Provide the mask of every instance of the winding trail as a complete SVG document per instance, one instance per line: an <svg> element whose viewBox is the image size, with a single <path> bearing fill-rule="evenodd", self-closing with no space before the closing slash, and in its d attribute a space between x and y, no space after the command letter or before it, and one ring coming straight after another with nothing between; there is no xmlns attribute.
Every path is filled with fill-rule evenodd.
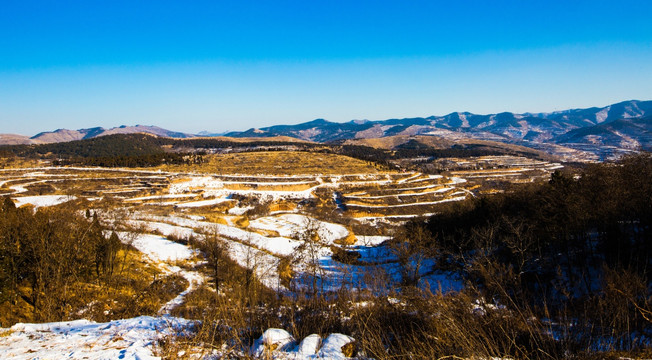
<svg viewBox="0 0 652 360"><path fill-rule="evenodd" d="M174 263L184 261L188 267L194 268L199 263L195 258L196 252L191 249L187 246L168 240L162 236L149 234L133 234L124 232L120 234L123 239L133 237L135 238L131 244L144 254L149 261L158 266L165 274L178 274L185 278L189 283L188 287L174 298L162 306L158 311L158 315L169 315L172 310L184 302L185 296L197 288L206 281L205 277L197 271L183 269Z"/></svg>
<svg viewBox="0 0 652 360"><path fill-rule="evenodd" d="M169 267L169 272L175 272L184 277L189 283L188 287L182 292L174 298L166 303L159 309L158 314L159 316L164 315L170 315L171 311L175 308L181 305L185 301L185 297L190 293L200 286L205 282L204 276L199 273L195 271L187 271L175 266L173 267Z"/></svg>

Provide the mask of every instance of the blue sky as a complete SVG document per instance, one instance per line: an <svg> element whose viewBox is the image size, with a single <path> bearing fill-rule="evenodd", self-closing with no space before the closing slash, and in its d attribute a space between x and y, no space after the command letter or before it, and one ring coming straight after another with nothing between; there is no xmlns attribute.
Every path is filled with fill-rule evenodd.
<svg viewBox="0 0 652 360"><path fill-rule="evenodd" d="M652 100L652 2L646 1L262 1L21 1L4 1L0 6L0 132L30 135L50 129L145 124L186 132L240 130L271 125L299 123L317 118L339 121L437 115L458 111L493 113L503 111L536 112L605 105L628 99Z"/></svg>

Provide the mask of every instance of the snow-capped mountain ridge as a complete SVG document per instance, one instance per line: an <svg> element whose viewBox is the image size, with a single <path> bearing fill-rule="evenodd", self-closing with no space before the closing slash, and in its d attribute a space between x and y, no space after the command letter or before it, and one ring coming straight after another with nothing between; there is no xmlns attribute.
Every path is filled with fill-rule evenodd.
<svg viewBox="0 0 652 360"><path fill-rule="evenodd" d="M479 138L486 136L502 138L506 141L521 141L544 142L561 136L573 130L594 126L624 119L637 119L652 115L652 101L631 100L600 108L572 109L547 113L529 113L517 114L509 112L481 115L465 112L454 112L447 115L372 121L368 120L363 121L355 120L344 123L337 123L319 119L295 125L279 125L240 132L230 132L227 136L238 137L289 136L311 141L325 142L357 138L379 137L397 135L411 135L426 134L442 129L466 133Z"/></svg>
<svg viewBox="0 0 652 360"><path fill-rule="evenodd" d="M61 142L86 139L113 134L145 133L163 137L184 138L207 136L246 137L254 138L283 136L316 142L338 142L354 139L377 138L400 135L433 135L446 137L451 134L456 138L470 138L511 143L534 147L553 145L589 147L591 152L598 153L606 146L631 150L652 150L651 136L652 128L652 101L630 100L602 107L594 107L583 109L571 109L546 113L520 113L504 112L493 114L475 114L468 112L453 112L447 115L383 120L353 120L341 123L333 122L321 118L295 125L278 125L220 134L205 132L194 135L172 131L153 126L122 126L109 129L98 127L75 130L60 129L53 131L40 133L30 138L18 135L0 134L0 144L32 144Z"/></svg>

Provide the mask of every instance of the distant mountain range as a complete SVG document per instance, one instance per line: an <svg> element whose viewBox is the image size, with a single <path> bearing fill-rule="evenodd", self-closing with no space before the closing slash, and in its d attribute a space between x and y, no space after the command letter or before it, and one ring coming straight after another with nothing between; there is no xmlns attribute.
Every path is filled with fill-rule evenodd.
<svg viewBox="0 0 652 360"><path fill-rule="evenodd" d="M119 134L145 133L163 137L182 138L194 137L194 135L171 131L159 127L139 125L133 126L124 126L107 129L100 127L76 130L60 129L48 132L42 132L32 137L10 134L0 134L0 144L8 145L23 144L34 144L53 143L87 139L108 135Z"/></svg>
<svg viewBox="0 0 652 360"><path fill-rule="evenodd" d="M85 139L117 133L146 133L164 137L185 138L199 136L260 137L286 136L314 142L338 142L354 139L379 138L398 135L402 136L429 135L447 138L467 138L505 142L543 149L547 146L563 146L590 152L602 156L606 150L620 149L625 151L639 149L652 150L652 101L630 100L600 108L575 109L546 113L528 113L518 114L507 112L497 114L479 115L466 112L455 112L448 115L373 121L355 120L344 123L337 123L319 119L295 125L279 125L223 134L204 132L194 135L166 130L155 126L123 126L109 129L97 128L74 130L61 129L50 132L44 132L29 138L21 135L0 134L0 144L27 144L59 142Z"/></svg>
<svg viewBox="0 0 652 360"><path fill-rule="evenodd" d="M296 125L280 125L225 134L232 137L250 137L289 136L316 142L329 142L353 139L378 138L399 135L430 135L448 138L470 138L505 142L549 150L545 145L558 145L586 151L604 157L619 149L626 151L639 149L652 150L652 101L631 100L607 106L602 108L574 109L549 113L531 113L517 114L509 112L486 115L479 115L466 112L457 112L442 116L382 120L378 121L356 120L344 123L335 123L320 119Z"/></svg>
<svg viewBox="0 0 652 360"><path fill-rule="evenodd" d="M595 127L596 130L586 132L599 135L605 132L614 135L610 128L602 125L617 121L627 123L634 120L639 125L646 123L643 119L652 115L652 101L639 101L633 100L615 104L602 108L575 109L548 113L531 113L517 114L508 112L486 115L479 115L466 112L457 112L442 116L382 120L378 121L356 120L345 123L335 123L320 119L296 125L280 125L238 132L227 133L226 136L239 137L266 137L276 135L291 136L311 141L324 142L356 138L373 138L396 135L405 135L438 134L440 130L445 130L469 133L481 137L487 137L493 140L525 140L537 142L558 141L558 139L579 140L575 135L568 139L563 136L576 129L586 129Z"/></svg>

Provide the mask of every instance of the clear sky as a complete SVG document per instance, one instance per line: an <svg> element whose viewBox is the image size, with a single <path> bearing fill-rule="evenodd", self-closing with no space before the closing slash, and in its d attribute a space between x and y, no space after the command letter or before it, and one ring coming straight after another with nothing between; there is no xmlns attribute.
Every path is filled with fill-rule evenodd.
<svg viewBox="0 0 652 360"><path fill-rule="evenodd" d="M0 133L31 135L48 130L144 124L185 132L241 130L278 124L293 124L320 118L335 121L442 115L458 110L485 114L503 111L538 112L606 105L629 99L652 100L652 1L458 0L436 1L246 1L120 1L55 1L5 0L0 5Z"/></svg>

